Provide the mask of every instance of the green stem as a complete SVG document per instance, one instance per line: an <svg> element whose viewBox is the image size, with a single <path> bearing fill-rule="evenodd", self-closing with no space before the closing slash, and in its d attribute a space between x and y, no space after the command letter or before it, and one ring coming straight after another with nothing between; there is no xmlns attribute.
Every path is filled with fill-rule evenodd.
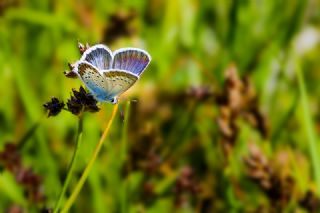
<svg viewBox="0 0 320 213"><path fill-rule="evenodd" d="M23 136L17 143L18 147L19 150L23 148L28 140L32 137L40 125L43 121L43 116L42 118L31 126L31 127Z"/></svg>
<svg viewBox="0 0 320 213"><path fill-rule="evenodd" d="M71 180L72 175L73 176L76 159L77 157L81 142L83 129L83 116L81 115L79 116L78 127L78 131L76 141L76 146L73 154L72 159L69 166L67 176L65 181L61 192L60 193L58 200L54 209L54 213L57 213L59 210L62 200L65 195L66 191Z"/></svg>
<svg viewBox="0 0 320 213"><path fill-rule="evenodd" d="M122 135L121 152L121 157L122 165L125 166L127 153L127 149L128 149L127 145L127 141L128 137L127 138L128 123L130 110L130 101L128 101L126 105L125 113L124 116L125 116L124 123L122 131ZM124 177L123 186L122 184L121 203L121 212L126 213L128 209L127 204L127 177Z"/></svg>
<svg viewBox="0 0 320 213"><path fill-rule="evenodd" d="M65 213L68 212L68 211L74 202L76 198L83 186L85 181L87 178L100 150L107 135L110 129L111 125L112 124L118 108L118 104L116 104L113 109L111 117L108 123L106 128L103 133L103 134L95 148L94 152L85 169L70 197L68 199L61 212L61 213Z"/></svg>
<svg viewBox="0 0 320 213"><path fill-rule="evenodd" d="M298 105L299 105L300 96L300 92L298 91L297 91L290 107L286 114L283 117L280 121L276 128L275 128L274 132L271 137L270 141L273 142L277 142L277 141L279 137L283 131L287 124L294 114L296 110Z"/></svg>
<svg viewBox="0 0 320 213"><path fill-rule="evenodd" d="M301 101L303 112L303 121L307 132L309 152L311 157L317 188L318 194L320 193L320 161L316 141L316 135L313 128L312 119L309 109L307 98L307 94L305 86L301 68L297 61L296 66L296 71L298 80L299 88L301 95Z"/></svg>

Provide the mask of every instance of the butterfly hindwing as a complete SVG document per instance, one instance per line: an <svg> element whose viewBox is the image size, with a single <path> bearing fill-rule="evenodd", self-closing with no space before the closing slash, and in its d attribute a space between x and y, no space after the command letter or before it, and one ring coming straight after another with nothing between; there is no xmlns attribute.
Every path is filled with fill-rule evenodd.
<svg viewBox="0 0 320 213"><path fill-rule="evenodd" d="M110 88L110 86L105 77L100 74L97 68L86 62L80 62L77 66L78 73L81 79L85 84L90 91L98 100L103 101L110 96L109 92Z"/></svg>
<svg viewBox="0 0 320 213"><path fill-rule="evenodd" d="M113 97L117 96L121 94L127 90L138 80L138 76L135 75L128 72L124 70L117 70L114 69L103 72L103 74L106 80L108 85L109 91L108 91L111 97Z"/></svg>
<svg viewBox="0 0 320 213"><path fill-rule="evenodd" d="M123 48L114 52L114 55L112 63L112 69L124 70L134 74L135 75L140 76L141 74L145 69L148 65L150 63L151 59L150 55L145 51L137 48Z"/></svg>
<svg viewBox="0 0 320 213"><path fill-rule="evenodd" d="M110 69L111 68L112 58L112 53L109 48L104 45L100 44L96 45L95 45L87 49L83 54L80 60L81 61L85 61L93 65L98 68L98 72L100 70Z"/></svg>

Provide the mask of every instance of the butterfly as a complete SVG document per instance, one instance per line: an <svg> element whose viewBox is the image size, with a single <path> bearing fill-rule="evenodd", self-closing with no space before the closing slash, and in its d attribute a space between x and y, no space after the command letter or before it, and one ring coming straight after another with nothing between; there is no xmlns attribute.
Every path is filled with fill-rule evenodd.
<svg viewBox="0 0 320 213"><path fill-rule="evenodd" d="M78 75L78 76L97 100L103 102L109 102L116 104L118 101L117 97L134 85L146 68L151 60L151 56L144 50L137 48L122 48L113 52L106 46L102 44L97 44L84 51L82 56L79 61L78 61L72 65L73 69L72 71Z"/></svg>

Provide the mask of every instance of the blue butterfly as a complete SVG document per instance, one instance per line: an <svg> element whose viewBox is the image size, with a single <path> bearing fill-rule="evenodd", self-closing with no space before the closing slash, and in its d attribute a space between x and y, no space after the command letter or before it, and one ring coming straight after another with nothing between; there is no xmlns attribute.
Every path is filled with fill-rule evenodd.
<svg viewBox="0 0 320 213"><path fill-rule="evenodd" d="M72 65L73 67L73 72L75 72L98 101L106 102L110 102L114 104L118 102L117 97L130 88L135 83L151 61L151 56L146 51L136 48L122 48L112 52L106 45L98 44L87 49L83 54L79 61Z"/></svg>

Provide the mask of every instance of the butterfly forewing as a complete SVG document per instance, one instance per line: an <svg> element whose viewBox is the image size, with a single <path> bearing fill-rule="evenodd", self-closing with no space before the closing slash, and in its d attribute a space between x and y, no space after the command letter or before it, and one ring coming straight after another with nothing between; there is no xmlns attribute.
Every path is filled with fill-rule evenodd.
<svg viewBox="0 0 320 213"><path fill-rule="evenodd" d="M100 45L96 45L89 48L84 52L80 60L81 61L85 61L93 65L99 69L98 71L101 70L110 69L111 67L112 58L112 54L108 47L104 46L106 45L98 44Z"/></svg>
<svg viewBox="0 0 320 213"><path fill-rule="evenodd" d="M86 62L80 62L78 65L78 73L82 80L90 91L97 99L101 101L105 101L105 98L109 97L110 95L109 93L110 87L105 77L101 75L97 69L93 66L90 64Z"/></svg>
<svg viewBox="0 0 320 213"><path fill-rule="evenodd" d="M117 96L121 94L127 90L137 81L138 77L135 75L123 70L109 70L103 73L107 82L109 90L109 93L111 97Z"/></svg>
<svg viewBox="0 0 320 213"><path fill-rule="evenodd" d="M139 76L145 69L150 62L151 58L149 54L146 52L140 49L132 48L123 48L114 52L114 56L112 64L112 68L115 69L124 70L132 73Z"/></svg>

